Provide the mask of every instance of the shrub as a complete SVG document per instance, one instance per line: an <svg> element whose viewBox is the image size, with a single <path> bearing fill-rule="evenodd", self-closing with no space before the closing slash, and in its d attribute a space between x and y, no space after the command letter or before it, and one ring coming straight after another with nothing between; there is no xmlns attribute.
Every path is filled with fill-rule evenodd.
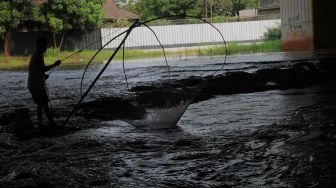
<svg viewBox="0 0 336 188"><path fill-rule="evenodd" d="M121 19L117 20L114 24L114 27L129 27L132 23L133 22L126 20L128 19Z"/></svg>
<svg viewBox="0 0 336 188"><path fill-rule="evenodd" d="M280 25L278 26L269 28L264 34L265 40L277 40L281 39L281 29Z"/></svg>
<svg viewBox="0 0 336 188"><path fill-rule="evenodd" d="M60 52L61 51L60 48L48 48L45 53L44 55L47 56L57 56Z"/></svg>

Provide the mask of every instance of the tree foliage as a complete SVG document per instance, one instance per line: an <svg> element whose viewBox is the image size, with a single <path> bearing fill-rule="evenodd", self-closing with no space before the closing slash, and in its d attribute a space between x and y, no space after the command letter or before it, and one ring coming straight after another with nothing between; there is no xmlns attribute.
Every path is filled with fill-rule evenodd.
<svg viewBox="0 0 336 188"><path fill-rule="evenodd" d="M214 7L214 13L215 11L216 15L225 16L229 16L230 14L230 10L232 9L233 5L231 0L217 0L216 2L215 0Z"/></svg>
<svg viewBox="0 0 336 188"><path fill-rule="evenodd" d="M128 10L133 11L140 15L141 18L147 20L145 19L150 19L156 17L166 16L171 15L183 15L190 14L190 13L194 14L196 3L194 0L183 0L185 1L177 0L140 0L136 1L134 0L133 1L129 1L127 5L125 6Z"/></svg>
<svg viewBox="0 0 336 188"><path fill-rule="evenodd" d="M258 1L256 0L245 0L245 2L244 2L246 6L246 8L252 9L256 9L257 7L257 5Z"/></svg>
<svg viewBox="0 0 336 188"><path fill-rule="evenodd" d="M247 8L256 8L257 1L255 0L231 0L232 2L233 7L232 9L232 13L234 16L238 16L239 19L240 14L239 16L239 11Z"/></svg>
<svg viewBox="0 0 336 188"><path fill-rule="evenodd" d="M232 1L230 0L198 0L198 5L196 8L201 14L196 16L201 16L206 18L210 17L219 16L229 16L231 15L232 5Z"/></svg>
<svg viewBox="0 0 336 188"><path fill-rule="evenodd" d="M41 9L41 13L43 16L42 22L50 29L54 36L54 43L55 47L60 47L62 43L65 31L73 29L77 29L82 31L86 29L91 29L98 26L102 25L103 21L103 15L102 6L105 0L48 0L48 2L43 5ZM56 44L55 35L62 34L62 38L60 44L57 46Z"/></svg>
<svg viewBox="0 0 336 188"><path fill-rule="evenodd" d="M19 8L20 7L24 4L24 1L19 2L15 1L0 1L0 27L2 32L6 31L4 30L12 29L16 28L20 23L21 17L22 19L22 14Z"/></svg>
<svg viewBox="0 0 336 188"><path fill-rule="evenodd" d="M6 56L10 55L9 46L9 40L11 32L17 28L20 24L22 20L24 13L30 9L31 8L30 3L29 1L25 0L0 0L0 29L1 35L4 41L4 55Z"/></svg>
<svg viewBox="0 0 336 188"><path fill-rule="evenodd" d="M185 1L177 0L130 0L122 7L133 12L139 14L142 19L148 19L156 17L178 14L190 14L196 16L200 16L206 18L218 16L239 16L239 11L245 8L255 8L256 6L257 0L183 0Z"/></svg>
<svg viewBox="0 0 336 188"><path fill-rule="evenodd" d="M231 0L232 2L233 7L232 10L232 14L239 17L239 11L245 8L247 6L245 5L243 0Z"/></svg>
<svg viewBox="0 0 336 188"><path fill-rule="evenodd" d="M50 30L54 37L54 47L61 47L64 38L64 34L67 30L76 29L81 30L90 29L102 25L103 21L103 14L102 7L105 0L49 0L39 8L32 5L30 0L0 0L0 31L4 41L4 48L5 56L9 55L9 43L10 33L16 29L26 18L45 25ZM57 46L56 35L61 34L61 40Z"/></svg>

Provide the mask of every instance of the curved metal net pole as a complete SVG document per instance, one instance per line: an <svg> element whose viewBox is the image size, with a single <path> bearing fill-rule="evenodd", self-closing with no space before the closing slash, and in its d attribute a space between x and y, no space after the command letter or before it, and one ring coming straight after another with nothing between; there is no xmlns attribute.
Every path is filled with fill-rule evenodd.
<svg viewBox="0 0 336 188"><path fill-rule="evenodd" d="M206 20L203 19L195 16L185 15L172 15L170 16L166 16L154 18L140 23L139 26L142 25L144 25L151 22L162 19L170 18L187 17L197 19L202 21L208 24L214 28L220 35L223 40L225 51L224 61L223 62L221 67L212 74L213 75L214 75L218 72L223 69L225 64L227 60L227 44L225 39L223 35L217 27L211 23Z"/></svg>
<svg viewBox="0 0 336 188"><path fill-rule="evenodd" d="M122 46L123 48L123 66L126 82L128 87L127 77L124 64L124 58L125 54L124 49L125 42L132 30L136 27L143 25L152 31L152 32L160 44L161 48L162 47L165 58L170 75L170 70L168 62L166 57L166 53L164 48L161 42L154 31L146 24L148 23L157 20L167 18L188 17L198 19L210 25L216 30L217 30L223 40L225 48L225 56L224 61L220 69L217 70L213 75L214 75L223 68L225 63L226 63L227 57L227 45L224 37L221 33L220 30L211 23L203 19L194 16L184 15L174 15L170 16L160 17L149 20L143 22L139 22L137 19L129 28L129 29L121 33L112 39L99 49L90 60L85 69L81 80L81 84L80 88L81 92L81 97L80 99L69 114L64 123L65 126L69 120L76 111L81 103L93 87L105 70L110 63L114 58L117 53L120 49ZM125 33L127 34L109 59L103 68L100 72L96 77L84 94L82 94L82 85L85 74L87 70L87 69L93 60L101 50L111 42ZM83 50L79 50L79 51L63 59L64 60L81 51Z"/></svg>
<svg viewBox="0 0 336 188"><path fill-rule="evenodd" d="M91 90L95 84L99 79L100 77L109 65L116 55L117 53L125 42L131 32L134 28L138 26L138 20L134 22L127 31L126 35L123 39L122 41L114 52L111 56L108 61L103 68L99 73L86 91L74 107L72 111L69 114L64 122L63 126L65 126L74 113L76 112L79 107L79 106L84 99Z"/></svg>
<svg viewBox="0 0 336 188"><path fill-rule="evenodd" d="M81 52L85 49L86 49L94 44L98 42L101 42L101 40L119 31L120 29L117 30L117 31L110 33L107 35L97 40L90 43L84 47L78 50L62 59L60 60L63 61L64 61L69 58ZM49 73L48 73L49 75L52 74L52 73L56 67L53 67Z"/></svg>
<svg viewBox="0 0 336 188"><path fill-rule="evenodd" d="M126 30L123 32L119 34L110 40L106 43L95 53L87 64L82 75L80 85L80 95L82 98L83 94L82 96L82 91L83 81L87 70L90 65L95 57L98 55L101 50L102 50L109 44L113 41L129 31L129 30L130 29Z"/></svg>
<svg viewBox="0 0 336 188"><path fill-rule="evenodd" d="M163 52L166 64L168 69L169 75L169 77L171 73L169 63L168 65L168 61L166 55L165 49L158 37L154 30L147 25L148 24L142 24L146 27L153 33L161 47Z"/></svg>
<svg viewBox="0 0 336 188"><path fill-rule="evenodd" d="M124 75L127 87L128 91L129 89L128 79L127 76L125 66L125 42L123 45L123 57L122 62Z"/></svg>

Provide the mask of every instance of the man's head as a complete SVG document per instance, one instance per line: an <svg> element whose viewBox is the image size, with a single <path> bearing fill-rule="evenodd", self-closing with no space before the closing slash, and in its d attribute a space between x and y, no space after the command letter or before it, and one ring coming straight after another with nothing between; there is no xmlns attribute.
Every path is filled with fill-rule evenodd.
<svg viewBox="0 0 336 188"><path fill-rule="evenodd" d="M43 53L47 50L47 46L48 44L47 39L43 37L39 37L36 42L36 46L37 50L38 51L42 53Z"/></svg>

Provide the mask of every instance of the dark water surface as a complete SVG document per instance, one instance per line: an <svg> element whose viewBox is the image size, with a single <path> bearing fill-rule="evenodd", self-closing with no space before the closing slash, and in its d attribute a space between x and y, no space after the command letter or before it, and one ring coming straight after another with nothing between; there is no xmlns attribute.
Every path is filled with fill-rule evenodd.
<svg viewBox="0 0 336 188"><path fill-rule="evenodd" d="M45 187L212 187L310 187L332 186L335 182L336 170L336 136L335 125L336 99L336 83L326 83L320 85L297 89L279 90L233 95L217 96L209 100L191 104L175 128L166 130L140 130L123 121L104 121L92 120L76 122L76 117L68 126L83 126L90 124L89 128L57 137L34 138L29 141L21 141L3 127L0 133L0 187L22 187L26 186ZM215 70L221 66L222 57L210 59L195 59L183 62L171 62L172 75L169 76L163 62L148 62L140 64L136 62L126 64L131 86L151 81L181 78L193 75L211 74L212 71L203 72L190 70ZM27 107L33 112L34 106L25 88L27 72L0 72L0 79L0 111L3 114L20 107ZM48 80L53 106L56 110L65 110L78 99L78 85L82 70L56 70ZM114 64L103 76L87 100L114 95L128 95L120 64ZM230 59L225 69L252 71L262 68L281 66L290 62L266 62L270 56L264 56L265 62L248 61L258 56L243 56ZM89 71L88 80L92 80L101 64Z"/></svg>

